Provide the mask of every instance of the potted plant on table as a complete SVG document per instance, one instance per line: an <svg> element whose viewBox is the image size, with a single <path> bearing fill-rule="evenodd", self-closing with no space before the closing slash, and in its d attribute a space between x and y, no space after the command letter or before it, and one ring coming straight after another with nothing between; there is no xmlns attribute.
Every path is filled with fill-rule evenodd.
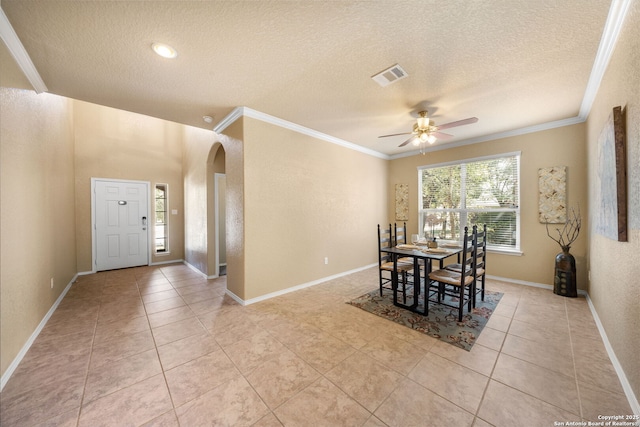
<svg viewBox="0 0 640 427"><path fill-rule="evenodd" d="M434 214L429 214L426 219L426 225L430 226L431 230L430 236L427 237L428 242L427 243L428 248L437 248L438 246L437 240L435 234L435 226L440 224L442 221ZM427 228L425 225L425 231Z"/></svg>

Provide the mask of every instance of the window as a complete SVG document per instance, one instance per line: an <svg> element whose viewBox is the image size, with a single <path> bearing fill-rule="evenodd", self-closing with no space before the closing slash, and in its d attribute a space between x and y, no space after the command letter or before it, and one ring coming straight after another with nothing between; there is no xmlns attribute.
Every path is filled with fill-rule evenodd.
<svg viewBox="0 0 640 427"><path fill-rule="evenodd" d="M169 253L168 240L168 217L167 213L168 209L168 184L155 184L155 225L154 229L155 237L155 253Z"/></svg>
<svg viewBox="0 0 640 427"><path fill-rule="evenodd" d="M419 168L419 188L421 188L419 206L419 226L426 236L440 239L461 241L465 225L471 228L475 224L487 224L489 249L516 252L520 250L519 172L520 152L497 156L467 160L460 162L423 167Z"/></svg>

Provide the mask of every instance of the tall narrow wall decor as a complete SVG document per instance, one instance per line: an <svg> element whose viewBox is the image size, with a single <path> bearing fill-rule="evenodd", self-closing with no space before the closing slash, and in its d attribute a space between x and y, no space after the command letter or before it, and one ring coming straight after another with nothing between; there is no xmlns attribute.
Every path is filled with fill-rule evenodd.
<svg viewBox="0 0 640 427"><path fill-rule="evenodd" d="M395 219L398 221L408 221L409 205L409 188L408 184L395 184Z"/></svg>
<svg viewBox="0 0 640 427"><path fill-rule="evenodd" d="M539 223L565 223L567 218L566 199L566 166L554 166L556 167L541 168L538 170L539 188Z"/></svg>
<svg viewBox="0 0 640 427"><path fill-rule="evenodd" d="M596 182L596 206L597 206L595 232L616 241L627 241L627 183L626 160L626 128L625 111L619 106L614 108L598 138L598 164Z"/></svg>

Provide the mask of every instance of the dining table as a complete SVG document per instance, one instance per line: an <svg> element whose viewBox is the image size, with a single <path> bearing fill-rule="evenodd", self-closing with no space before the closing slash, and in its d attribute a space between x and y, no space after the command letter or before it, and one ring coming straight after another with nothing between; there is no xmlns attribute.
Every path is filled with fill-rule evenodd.
<svg viewBox="0 0 640 427"><path fill-rule="evenodd" d="M428 315L428 294L429 290L428 279L429 274L432 270L432 261L439 261L439 268L444 268L444 262L448 257L457 256L462 252L462 247L457 245L448 245L448 247L429 248L427 245L418 245L401 244L399 245L380 249L382 252L389 253L393 261L392 288L394 305L423 315ZM397 267L399 258L406 258L408 257L413 258L413 297L411 303L403 304L398 297L398 272ZM422 283L420 271L420 262L422 261L424 265L424 301L422 309L420 309L419 299Z"/></svg>

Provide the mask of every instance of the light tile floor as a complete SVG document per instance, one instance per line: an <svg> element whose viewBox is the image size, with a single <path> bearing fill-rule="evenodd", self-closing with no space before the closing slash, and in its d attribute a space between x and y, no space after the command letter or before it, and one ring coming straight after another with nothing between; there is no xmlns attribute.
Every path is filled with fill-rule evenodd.
<svg viewBox="0 0 640 427"><path fill-rule="evenodd" d="M488 280L488 288L505 294L471 352L467 352L344 303L377 287L377 270L373 268L243 308L225 295L226 277L207 281L182 264L159 267L142 267L81 276L63 300L1 393L0 419L2 426L281 426L553 426L555 421L597 420L599 414L632 414L584 298L564 298L542 289Z"/></svg>

